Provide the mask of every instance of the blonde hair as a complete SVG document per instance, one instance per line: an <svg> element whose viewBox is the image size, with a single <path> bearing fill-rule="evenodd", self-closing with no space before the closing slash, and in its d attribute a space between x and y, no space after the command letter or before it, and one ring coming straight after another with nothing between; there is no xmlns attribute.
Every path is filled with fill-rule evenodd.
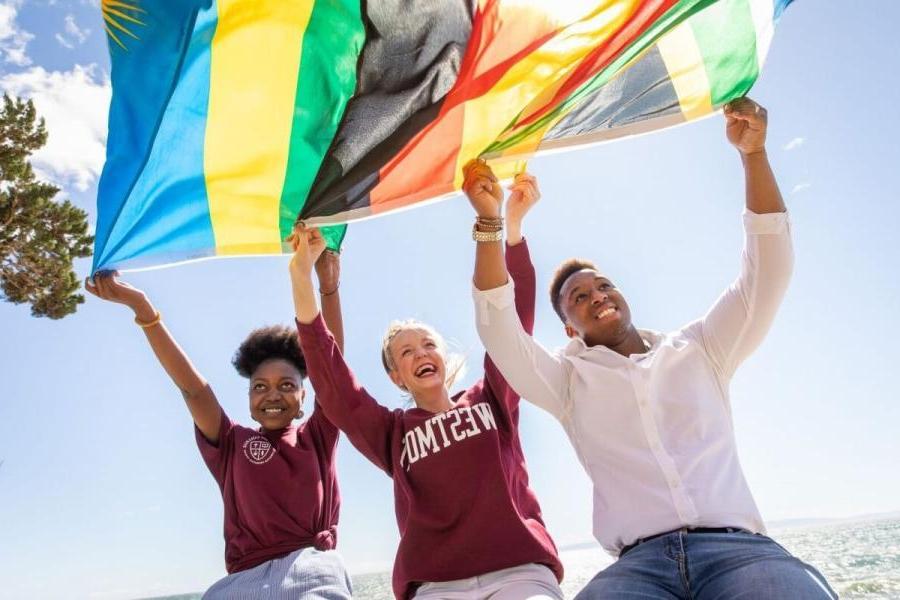
<svg viewBox="0 0 900 600"><path fill-rule="evenodd" d="M415 319L405 319L403 320L395 320L390 323L383 337L381 356L383 366L387 374L396 369L390 350L390 345L395 336L406 330L421 330L434 339L438 347L439 352L444 356L446 366L445 385L449 390L455 382L463 377L465 373L465 358L462 354L448 352L448 345L444 338L431 326Z"/></svg>

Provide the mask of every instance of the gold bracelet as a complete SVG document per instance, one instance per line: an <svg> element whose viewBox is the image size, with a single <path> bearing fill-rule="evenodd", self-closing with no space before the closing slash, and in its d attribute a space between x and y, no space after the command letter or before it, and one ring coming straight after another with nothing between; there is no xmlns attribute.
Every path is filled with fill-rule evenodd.
<svg viewBox="0 0 900 600"><path fill-rule="evenodd" d="M504 217L483 217L479 216L475 218L478 225L491 226L498 226L502 227L504 223Z"/></svg>
<svg viewBox="0 0 900 600"><path fill-rule="evenodd" d="M477 242L500 242L503 238L503 231L499 230L490 232L484 231L479 231L476 226L473 226L472 235L472 239Z"/></svg>
<svg viewBox="0 0 900 600"><path fill-rule="evenodd" d="M478 217L475 222L473 228L478 231L483 232L491 232L502 231L504 227L503 218L487 219Z"/></svg>
<svg viewBox="0 0 900 600"><path fill-rule="evenodd" d="M135 317L134 322L142 328L146 329L156 325L160 323L161 319L161 314L158 310L155 317L149 322L144 322L140 321L138 317Z"/></svg>

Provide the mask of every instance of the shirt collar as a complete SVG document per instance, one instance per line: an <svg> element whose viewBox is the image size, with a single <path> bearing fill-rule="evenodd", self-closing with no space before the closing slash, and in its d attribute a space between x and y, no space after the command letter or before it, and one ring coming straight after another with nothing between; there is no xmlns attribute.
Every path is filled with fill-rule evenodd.
<svg viewBox="0 0 900 600"><path fill-rule="evenodd" d="M605 346L600 345L589 348L581 338L577 337L572 339L565 347L563 353L567 356L578 356L588 352L602 352L614 354L619 354ZM664 337L662 334L653 330L642 329L638 329L638 332L649 348L645 353L631 355L634 356L641 356L654 353L661 343Z"/></svg>

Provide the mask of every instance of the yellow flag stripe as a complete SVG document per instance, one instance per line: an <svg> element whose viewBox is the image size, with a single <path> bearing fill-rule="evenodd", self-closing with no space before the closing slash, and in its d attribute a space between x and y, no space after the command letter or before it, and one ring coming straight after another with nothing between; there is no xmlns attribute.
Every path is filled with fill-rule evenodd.
<svg viewBox="0 0 900 600"><path fill-rule="evenodd" d="M668 71L679 101L683 115L688 120L700 117L713 111L712 105L710 85L701 53L689 22L685 21L657 41L657 46Z"/></svg>
<svg viewBox="0 0 900 600"><path fill-rule="evenodd" d="M279 204L286 173L304 33L312 12L314 0L218 0L218 22L211 48L210 95L204 154L204 168L211 220L218 255L276 253L281 251L279 220Z"/></svg>
<svg viewBox="0 0 900 600"><path fill-rule="evenodd" d="M639 5L639 0L609 0L601 3L577 21L513 66L487 94L466 102L461 149L458 158L455 187L460 188L462 181L462 167L464 163L475 157L497 139L513 118L547 87L557 85L591 52L601 43L617 31ZM508 10L522 10L521 3L513 3Z"/></svg>

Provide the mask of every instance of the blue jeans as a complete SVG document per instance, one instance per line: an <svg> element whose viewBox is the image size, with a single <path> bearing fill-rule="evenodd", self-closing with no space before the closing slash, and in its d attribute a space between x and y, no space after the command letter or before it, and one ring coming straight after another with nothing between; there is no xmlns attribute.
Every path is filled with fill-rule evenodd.
<svg viewBox="0 0 900 600"><path fill-rule="evenodd" d="M578 594L574 600L761 600L833 600L838 597L816 569L794 557L769 537L747 532L725 533L692 533L681 530L638 544L616 562L596 575Z"/></svg>

